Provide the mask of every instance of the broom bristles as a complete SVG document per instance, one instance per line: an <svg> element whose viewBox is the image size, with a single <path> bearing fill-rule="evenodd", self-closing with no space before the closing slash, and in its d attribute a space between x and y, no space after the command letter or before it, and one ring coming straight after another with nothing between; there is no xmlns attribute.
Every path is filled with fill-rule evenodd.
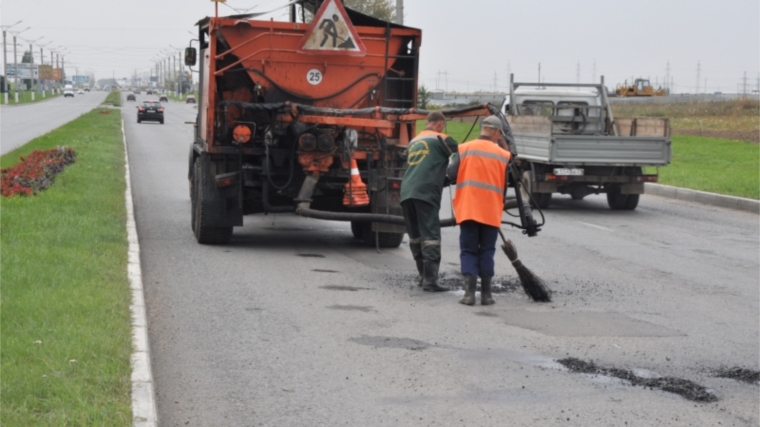
<svg viewBox="0 0 760 427"><path fill-rule="evenodd" d="M542 280L526 267L522 263L518 258L516 248L510 240L505 240L502 248L507 256L510 260L518 275L521 284L527 295L537 302L551 302L550 292Z"/></svg>
<svg viewBox="0 0 760 427"><path fill-rule="evenodd" d="M536 302L551 302L550 292L542 280L526 267L522 263L519 267L515 266L517 272L522 286L525 292Z"/></svg>

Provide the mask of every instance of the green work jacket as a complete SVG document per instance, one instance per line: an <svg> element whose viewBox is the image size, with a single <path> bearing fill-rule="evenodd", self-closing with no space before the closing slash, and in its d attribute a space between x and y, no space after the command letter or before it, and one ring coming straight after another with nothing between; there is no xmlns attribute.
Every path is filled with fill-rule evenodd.
<svg viewBox="0 0 760 427"><path fill-rule="evenodd" d="M439 133L429 129L425 129L409 143L407 150L407 168L402 182L400 194L402 202L409 199L419 199L439 208L447 170L449 155L458 152L458 145L456 141L447 135ZM448 148L448 151L437 137L442 138Z"/></svg>

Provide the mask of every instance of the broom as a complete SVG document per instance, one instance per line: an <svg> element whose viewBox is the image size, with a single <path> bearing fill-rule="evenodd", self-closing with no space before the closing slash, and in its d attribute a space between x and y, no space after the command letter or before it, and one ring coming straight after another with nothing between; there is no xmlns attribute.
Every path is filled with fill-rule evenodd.
<svg viewBox="0 0 760 427"><path fill-rule="evenodd" d="M545 286L544 282L525 266L519 260L516 248L511 240L507 240L501 230L498 230L503 242L502 249L510 260L518 275L522 286L527 295L537 302L551 302L550 290Z"/></svg>

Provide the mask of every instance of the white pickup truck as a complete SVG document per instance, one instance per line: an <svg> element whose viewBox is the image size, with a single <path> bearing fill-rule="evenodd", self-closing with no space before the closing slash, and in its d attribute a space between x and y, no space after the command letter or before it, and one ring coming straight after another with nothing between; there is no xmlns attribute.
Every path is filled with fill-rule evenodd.
<svg viewBox="0 0 760 427"><path fill-rule="evenodd" d="M670 124L667 118L614 118L608 102L603 76L600 84L573 84L517 83L510 77L510 94L505 99L502 109L511 127L518 155L516 159L524 171L522 179L523 199L530 197L532 205L544 209L549 207L553 193L568 194L576 201L590 194L606 193L609 207L615 210L634 210L637 206L646 182L657 182L657 174L642 174L643 166L665 166L671 162Z"/></svg>

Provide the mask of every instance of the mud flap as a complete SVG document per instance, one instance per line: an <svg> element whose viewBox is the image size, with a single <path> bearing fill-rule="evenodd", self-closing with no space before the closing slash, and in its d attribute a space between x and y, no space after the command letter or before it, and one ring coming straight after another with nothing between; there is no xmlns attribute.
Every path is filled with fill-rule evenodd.
<svg viewBox="0 0 760 427"><path fill-rule="evenodd" d="M240 180L235 185L221 189L218 188L209 156L205 153L200 156L201 166L201 173L199 179L203 186L203 200L201 200L203 212L202 221L202 226L215 227L224 227L243 226L243 220L242 210L238 201Z"/></svg>
<svg viewBox="0 0 760 427"><path fill-rule="evenodd" d="M385 181L385 186L381 186L372 199L371 206L372 213L399 216L403 217L403 210L400 203L400 191L402 178L396 178L386 177L380 179L380 182ZM395 233L406 233L406 227L403 225L372 222L372 232Z"/></svg>

